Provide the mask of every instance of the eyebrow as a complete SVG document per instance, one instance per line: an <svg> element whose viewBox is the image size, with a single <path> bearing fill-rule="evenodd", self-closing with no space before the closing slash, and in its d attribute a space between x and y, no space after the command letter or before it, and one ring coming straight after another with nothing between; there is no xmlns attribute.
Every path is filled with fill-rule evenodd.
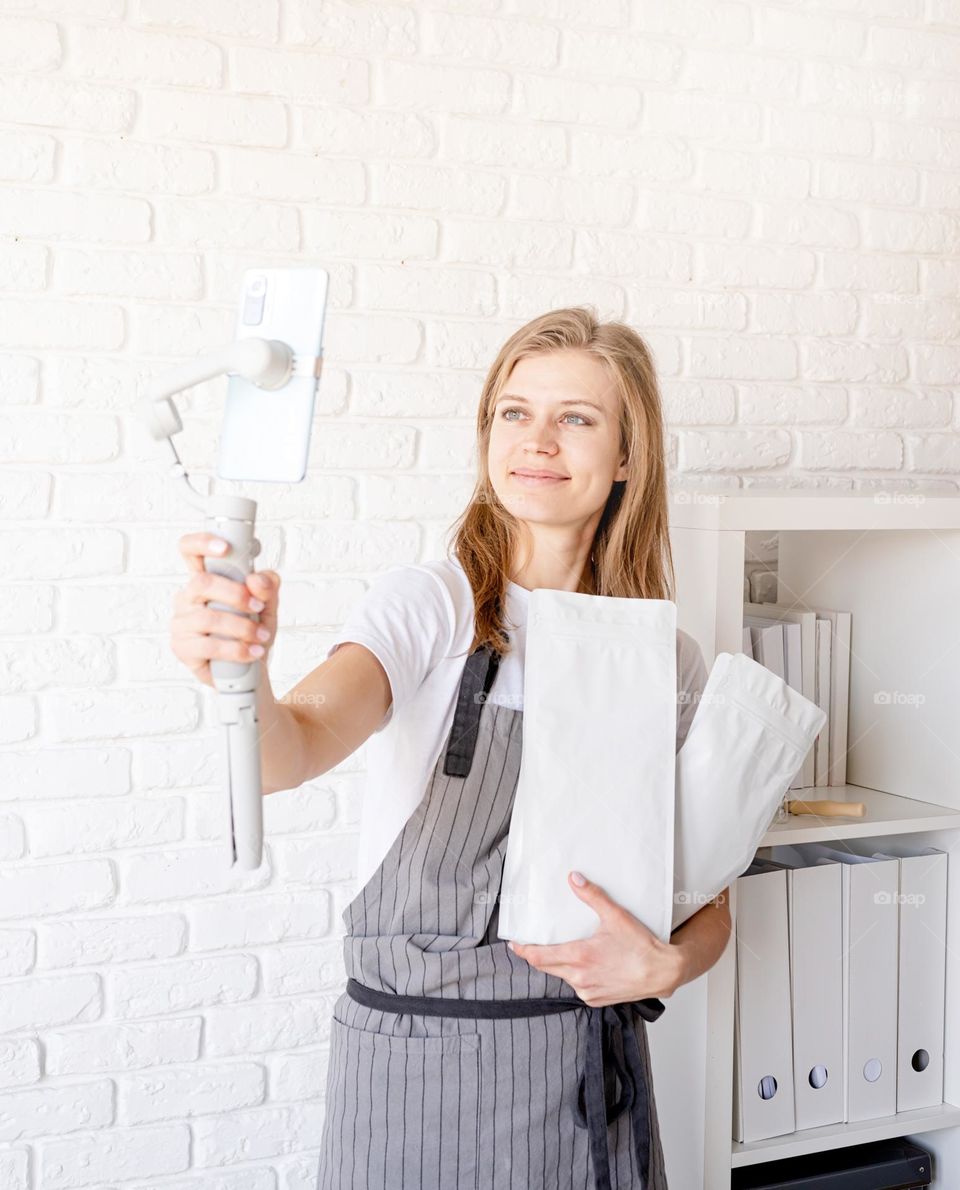
<svg viewBox="0 0 960 1190"><path fill-rule="evenodd" d="M578 400L564 400L558 403L562 406L577 405L582 405L589 406L597 410L601 413L606 412L603 408L594 402L583 399ZM509 399L526 404L531 404L527 398L514 394L508 393L504 393L498 398L497 405L500 401Z"/></svg>

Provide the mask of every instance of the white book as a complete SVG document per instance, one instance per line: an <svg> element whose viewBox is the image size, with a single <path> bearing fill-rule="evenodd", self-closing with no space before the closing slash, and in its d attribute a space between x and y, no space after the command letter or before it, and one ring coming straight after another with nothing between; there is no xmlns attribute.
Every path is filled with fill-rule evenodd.
<svg viewBox="0 0 960 1190"><path fill-rule="evenodd" d="M754 659L751 631L749 627L744 626L742 635L743 639L742 652L751 659Z"/></svg>
<svg viewBox="0 0 960 1190"><path fill-rule="evenodd" d="M745 624L749 625L753 644L754 659L782 679L785 679L785 666L784 647L782 626L778 624L771 625L767 622L751 623L751 617L745 617Z"/></svg>
<svg viewBox="0 0 960 1190"><path fill-rule="evenodd" d="M819 617L816 622L817 636L817 661L816 665L817 687L817 705L827 714L827 719L815 742L815 784L820 787L829 785L830 761L829 746L830 740L831 650L832 626L829 620Z"/></svg>

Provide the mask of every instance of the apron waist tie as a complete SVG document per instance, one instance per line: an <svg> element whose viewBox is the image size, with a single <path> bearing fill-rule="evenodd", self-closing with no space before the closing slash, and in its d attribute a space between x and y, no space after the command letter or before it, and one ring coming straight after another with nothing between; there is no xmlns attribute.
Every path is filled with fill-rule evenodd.
<svg viewBox="0 0 960 1190"><path fill-rule="evenodd" d="M579 1082L577 1111L574 1117L577 1126L587 1128L596 1190L612 1190L606 1130L625 1110L630 1110L635 1149L644 1187L648 1185L650 1140L648 1088L638 1042L630 1017L631 1004L648 1023L657 1020L666 1006L655 998L595 1007L577 998L474 999L407 996L371 988L349 978L345 989L359 1004L384 1012L469 1018L511 1018L537 1016L584 1007L589 1013L585 1071ZM620 1081L621 1096L611 1105L606 1092L613 1082L608 1059ZM620 1033L624 1064L620 1060L612 1043L615 1031Z"/></svg>

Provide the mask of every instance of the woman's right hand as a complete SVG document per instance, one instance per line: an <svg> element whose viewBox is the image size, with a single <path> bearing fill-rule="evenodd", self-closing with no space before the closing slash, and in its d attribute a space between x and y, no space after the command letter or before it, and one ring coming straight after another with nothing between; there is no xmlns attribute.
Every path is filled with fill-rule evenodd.
<svg viewBox="0 0 960 1190"><path fill-rule="evenodd" d="M206 571L203 560L205 556L223 557L225 552L212 547L222 539L205 532L195 532L182 536L178 546L191 574L189 582L175 594L171 634L171 644L174 654L203 684L213 687L214 683L209 661L213 659L247 663L260 659L265 662L276 634L280 577L275 571L256 571L247 575L245 583ZM208 608L208 601L226 604L236 611L225 611ZM257 645L263 650L260 658L250 650ZM222 641L214 633L231 638ZM249 616L258 613L259 621ZM257 637L261 630L266 637Z"/></svg>

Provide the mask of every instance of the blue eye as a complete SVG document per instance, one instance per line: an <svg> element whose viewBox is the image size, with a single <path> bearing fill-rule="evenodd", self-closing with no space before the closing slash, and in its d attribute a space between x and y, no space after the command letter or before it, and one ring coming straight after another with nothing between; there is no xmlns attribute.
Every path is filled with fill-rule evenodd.
<svg viewBox="0 0 960 1190"><path fill-rule="evenodd" d="M511 413L523 413L521 409L514 407L503 409L502 415L506 420L510 421L515 420L506 416ZM579 419L580 424L587 425L593 424L582 415L570 412L564 415L566 417L574 417Z"/></svg>

